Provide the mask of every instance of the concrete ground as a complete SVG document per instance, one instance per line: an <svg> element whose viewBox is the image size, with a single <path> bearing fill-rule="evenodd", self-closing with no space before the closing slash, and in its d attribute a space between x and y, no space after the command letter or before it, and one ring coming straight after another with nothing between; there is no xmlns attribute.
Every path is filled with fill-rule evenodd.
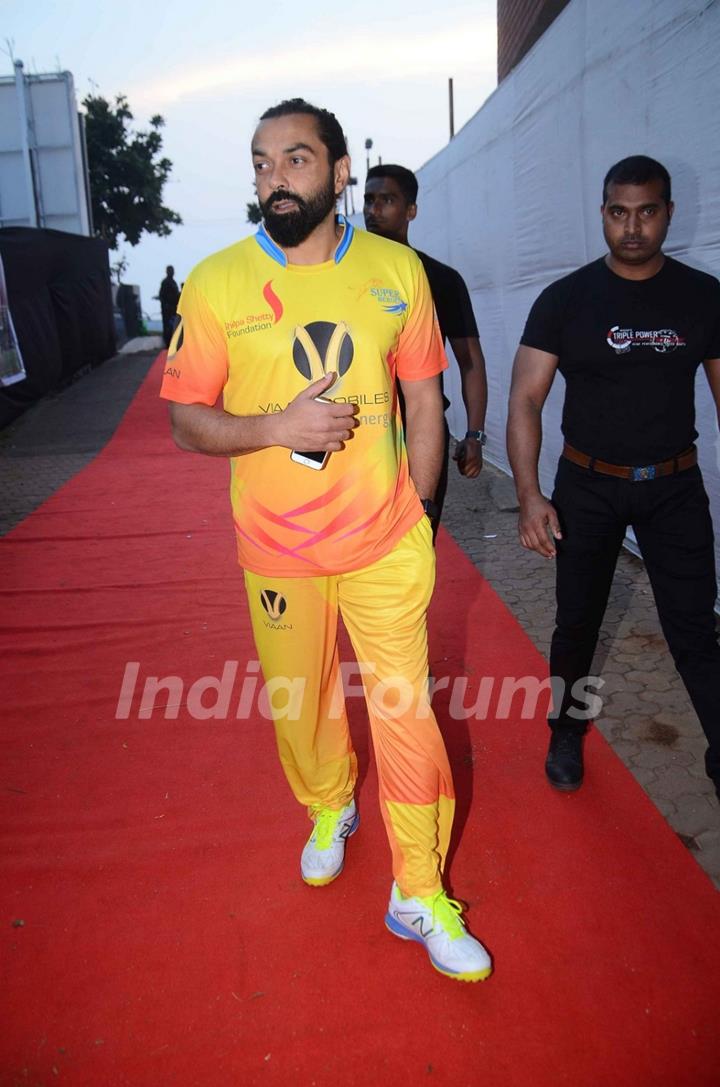
<svg viewBox="0 0 720 1087"><path fill-rule="evenodd" d="M662 637L648 580L641 559L622 551L593 670L605 679L602 714L596 724L695 858L720 888L720 806L703 769L704 737ZM57 394L45 398L0 433L0 534L6 533L91 460L107 443L155 357L155 340L132 345L149 350L116 356ZM453 463L443 523L518 620L541 653L548 655L554 612L553 564L521 548L518 541L516 499L510 478L488 463L477 481L462 480Z"/></svg>

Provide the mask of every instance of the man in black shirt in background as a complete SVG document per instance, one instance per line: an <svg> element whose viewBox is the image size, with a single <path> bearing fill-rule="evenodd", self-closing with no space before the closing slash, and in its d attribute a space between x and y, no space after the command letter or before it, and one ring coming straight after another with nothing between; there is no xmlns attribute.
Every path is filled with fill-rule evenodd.
<svg viewBox="0 0 720 1087"><path fill-rule="evenodd" d="M580 787L583 776L582 737L587 725L587 702L582 698L620 549L628 524L633 527L650 578L661 624L676 666L707 736L706 770L720 796L720 657L714 613L716 586L712 521L697 461L694 396L695 371L703 363L720 419L720 284L717 279L664 256L662 248L673 212L670 177L660 162L635 155L612 166L605 179L601 212L609 254L548 286L532 307L515 360L508 418L508 449L520 503L519 529L522 545L556 561L557 614L550 655L550 673L562 681L562 699L555 694L546 772L551 784L566 791ZM550 503L540 493L537 474L542 408L558 368L567 382L561 427L565 442Z"/></svg>
<svg viewBox="0 0 720 1087"><path fill-rule="evenodd" d="M174 278L174 266L166 266L166 277L162 280L157 298L160 300L164 343L168 348L174 329L177 305L180 297L180 290Z"/></svg>
<svg viewBox="0 0 720 1087"><path fill-rule="evenodd" d="M429 282L443 340L448 339L460 369L462 394L467 416L467 433L456 446L454 457L462 476L476 478L482 469L482 447L486 442L485 423L487 400L487 384L484 359L469 295L465 282L458 271L415 249L423 265ZM388 164L371 167L367 175L364 200L364 218L367 230L408 246L408 224L417 216L418 181L413 172L402 166ZM434 520L436 524L440 517L447 487L449 432L446 426L446 452L435 498Z"/></svg>

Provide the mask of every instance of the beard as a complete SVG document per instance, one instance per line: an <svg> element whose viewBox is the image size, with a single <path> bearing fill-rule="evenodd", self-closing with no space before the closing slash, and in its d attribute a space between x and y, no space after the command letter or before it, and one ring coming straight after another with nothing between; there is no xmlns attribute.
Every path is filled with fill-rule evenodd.
<svg viewBox="0 0 720 1087"><path fill-rule="evenodd" d="M313 231L335 207L337 197L335 193L333 176L331 172L326 185L306 199L291 191L277 190L264 202L259 203L265 226L274 241L283 248L294 248L306 240ZM284 200L293 200L297 205L297 210L283 213L273 211L273 205Z"/></svg>

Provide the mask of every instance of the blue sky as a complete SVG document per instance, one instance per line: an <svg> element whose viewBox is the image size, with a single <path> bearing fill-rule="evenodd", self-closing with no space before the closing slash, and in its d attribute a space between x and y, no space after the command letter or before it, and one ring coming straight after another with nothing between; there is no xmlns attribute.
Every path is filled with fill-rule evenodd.
<svg viewBox="0 0 720 1087"><path fill-rule="evenodd" d="M141 285L144 310L152 314L158 305L153 300L166 264L173 263L180 281L201 257L249 233L244 205L254 197L248 145L260 112L283 98L299 95L335 111L347 134L357 178L356 208L365 173L365 139L374 139L371 161L396 161L416 169L448 141L447 79L454 78L456 130L472 116L495 87L496 41L495 0L451 0L443 4L422 0L402 7L319 2L309 5L279 0L267 5L225 0L157 2L93 3L85 1L3 0L0 74L12 74L6 39L29 73L65 69L73 73L78 101L90 90L108 97L125 92L140 127L157 111L165 117L164 152L175 164L164 201L182 215L185 223L167 239L145 238L137 247L123 246L130 266L125 280Z"/></svg>

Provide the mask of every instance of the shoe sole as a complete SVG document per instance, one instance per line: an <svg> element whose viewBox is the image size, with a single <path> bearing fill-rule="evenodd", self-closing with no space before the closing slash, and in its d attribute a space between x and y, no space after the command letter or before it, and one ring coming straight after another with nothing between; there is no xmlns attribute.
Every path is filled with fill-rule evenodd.
<svg viewBox="0 0 720 1087"><path fill-rule="evenodd" d="M583 779L576 783L556 783L546 774L547 781L553 788L559 791L570 792L577 791L583 784Z"/></svg>
<svg viewBox="0 0 720 1087"><path fill-rule="evenodd" d="M460 973L449 971L434 959L422 937L399 924L391 914L387 913L384 920L387 928L391 933L401 939L419 943L423 946L434 969L444 976L454 980L473 983L487 979L493 972L492 965L481 971Z"/></svg>
<svg viewBox="0 0 720 1087"><path fill-rule="evenodd" d="M319 878L311 877L307 877L301 872L301 877L308 886L315 887L320 887L328 885L337 879L342 872L344 867L344 854L343 860L340 866L336 872L329 876ZM358 828L360 819L359 813L356 813L355 819L351 828L348 833L346 840L354 834Z"/></svg>

